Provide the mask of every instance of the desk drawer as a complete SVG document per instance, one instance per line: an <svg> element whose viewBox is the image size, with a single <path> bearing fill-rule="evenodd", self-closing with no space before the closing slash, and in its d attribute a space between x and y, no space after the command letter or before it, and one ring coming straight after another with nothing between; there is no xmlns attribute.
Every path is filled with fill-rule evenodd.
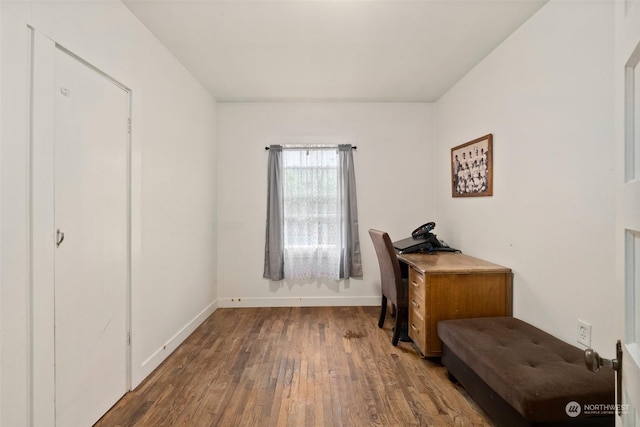
<svg viewBox="0 0 640 427"><path fill-rule="evenodd" d="M410 268L409 273L409 283L410 295L414 294L423 300L425 299L425 293L426 295L425 288L426 288L425 283L425 276L423 273L419 272L413 268Z"/></svg>
<svg viewBox="0 0 640 427"><path fill-rule="evenodd" d="M420 317L424 319L426 310L424 299L420 297L420 295L416 293L412 292L409 296L409 308L410 312L414 311L420 315Z"/></svg>
<svg viewBox="0 0 640 427"><path fill-rule="evenodd" d="M408 329L410 337L423 354L426 350L426 326L425 321L422 314L416 310L410 307L409 316L409 327Z"/></svg>

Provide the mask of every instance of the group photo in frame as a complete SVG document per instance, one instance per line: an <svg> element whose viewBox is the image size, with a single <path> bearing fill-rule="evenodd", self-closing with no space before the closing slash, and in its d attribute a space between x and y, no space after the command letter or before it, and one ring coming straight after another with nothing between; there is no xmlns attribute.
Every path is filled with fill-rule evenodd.
<svg viewBox="0 0 640 427"><path fill-rule="evenodd" d="M492 134L489 134L455 147L451 149L451 165L452 197L469 197L492 196L492 183L493 179L492 158Z"/></svg>

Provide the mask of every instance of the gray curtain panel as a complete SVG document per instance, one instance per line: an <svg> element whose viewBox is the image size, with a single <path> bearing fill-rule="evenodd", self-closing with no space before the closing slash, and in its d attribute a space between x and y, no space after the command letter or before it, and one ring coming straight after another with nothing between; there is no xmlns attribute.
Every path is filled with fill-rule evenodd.
<svg viewBox="0 0 640 427"><path fill-rule="evenodd" d="M342 255L340 273L340 278L359 277L363 277L359 237L357 206L355 175L352 146L348 144L339 145L339 179L341 192L342 226Z"/></svg>
<svg viewBox="0 0 640 427"><path fill-rule="evenodd" d="M272 280L282 280L284 277L284 235L283 224L284 220L283 211L282 161L282 145L270 145L268 161L268 189L267 212L265 246L265 252L263 277Z"/></svg>

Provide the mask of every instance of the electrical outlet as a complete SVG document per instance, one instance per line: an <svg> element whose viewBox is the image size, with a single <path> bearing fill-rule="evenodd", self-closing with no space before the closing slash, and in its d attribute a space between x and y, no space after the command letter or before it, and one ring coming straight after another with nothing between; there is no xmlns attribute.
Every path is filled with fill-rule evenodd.
<svg viewBox="0 0 640 427"><path fill-rule="evenodd" d="M580 319L577 319L577 334L578 338L577 339L578 343L582 344L588 347L592 346L591 345L591 324L588 323Z"/></svg>

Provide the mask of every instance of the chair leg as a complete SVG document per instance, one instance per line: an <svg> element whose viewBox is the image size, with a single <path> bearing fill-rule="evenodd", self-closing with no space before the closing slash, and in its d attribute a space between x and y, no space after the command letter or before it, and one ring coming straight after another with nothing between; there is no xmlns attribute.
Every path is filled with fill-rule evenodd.
<svg viewBox="0 0 640 427"><path fill-rule="evenodd" d="M401 329L399 323L396 323L396 325L393 329L392 344L393 346L397 346L400 336L400 331Z"/></svg>
<svg viewBox="0 0 640 427"><path fill-rule="evenodd" d="M408 324L408 309L404 308L405 309L397 309L396 316L396 324L393 330L392 345L396 347L402 335L403 341L409 341L407 328Z"/></svg>
<svg viewBox="0 0 640 427"><path fill-rule="evenodd" d="M385 321L387 306L387 300L386 296L382 295L381 309L380 316L378 324L379 328L383 328L384 323Z"/></svg>

